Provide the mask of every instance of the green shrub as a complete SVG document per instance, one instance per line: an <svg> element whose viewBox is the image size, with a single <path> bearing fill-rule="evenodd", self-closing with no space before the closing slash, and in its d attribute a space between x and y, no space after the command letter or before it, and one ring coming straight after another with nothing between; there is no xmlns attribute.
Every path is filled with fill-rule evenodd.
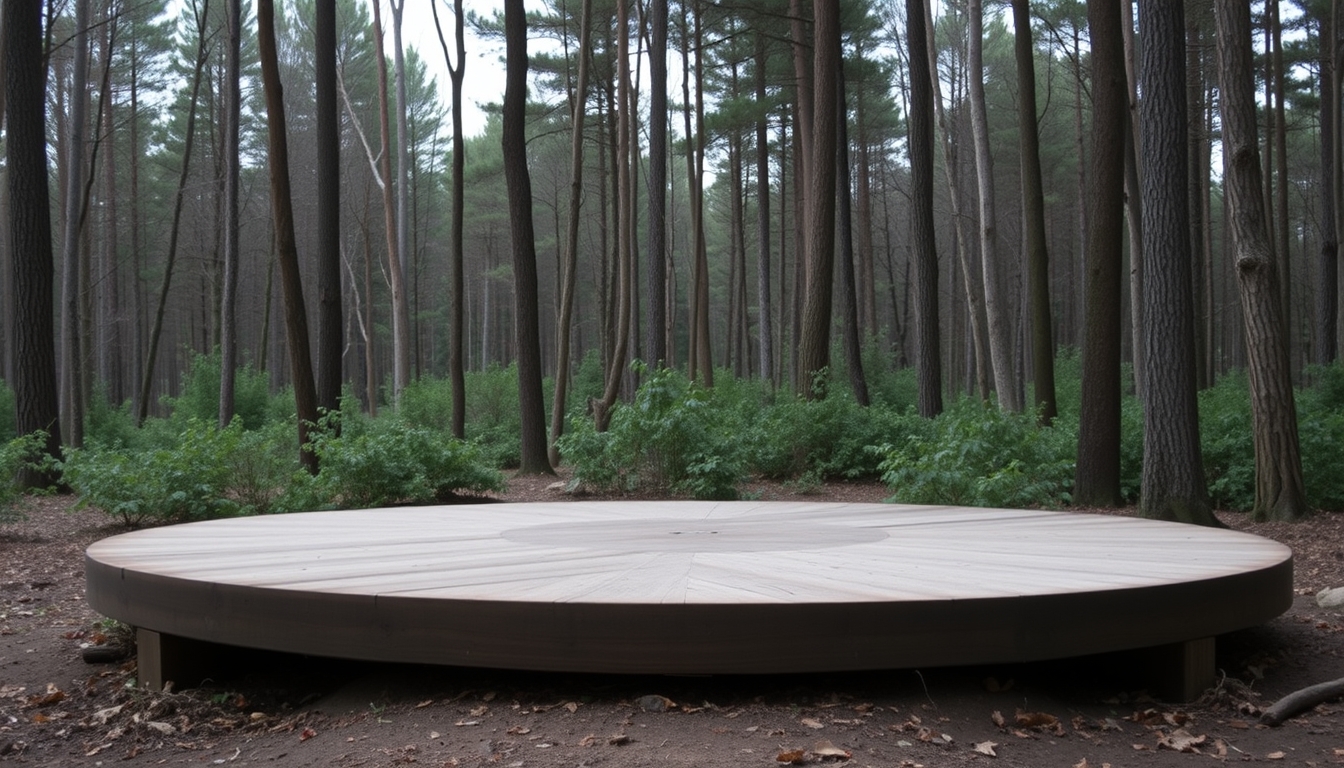
<svg viewBox="0 0 1344 768"><path fill-rule="evenodd" d="M221 380L221 360L218 351L208 354L193 353L187 371L182 375L181 394L176 398L162 398L172 410L172 419L180 425L193 419L212 423L218 421ZM240 367L235 373L234 410L244 429L260 429L271 417L269 386L267 375L248 366Z"/></svg>
<svg viewBox="0 0 1344 768"><path fill-rule="evenodd" d="M569 430L558 442L559 451L574 468L574 483L587 485L596 489L626 491L642 490L682 492L700 499L734 499L745 468L741 445L731 424L722 418L725 410L715 407L714 392L688 381L684 375L670 368L651 371L630 404L615 405L607 432L597 433L590 419L579 417L571 419Z"/></svg>
<svg viewBox="0 0 1344 768"><path fill-rule="evenodd" d="M16 503L22 494L16 482L18 473L24 468L40 468L49 467L53 460L44 453L48 434L42 430L28 434L12 438L0 444L0 522L9 522L21 518L16 508Z"/></svg>
<svg viewBox="0 0 1344 768"><path fill-rule="evenodd" d="M1244 372L1234 371L1221 378L1214 386L1199 393L1201 448L1205 473L1211 500L1215 508L1246 511L1253 507L1255 495L1255 473L1252 420L1248 381Z"/></svg>
<svg viewBox="0 0 1344 768"><path fill-rule="evenodd" d="M403 389L396 414L409 425L447 433L451 430L452 404L452 383L447 379L439 379L426 377L412 381Z"/></svg>
<svg viewBox="0 0 1344 768"><path fill-rule="evenodd" d="M241 420L235 420L227 430L219 430L211 423L191 419L173 447L144 450L92 449L68 451L63 477L80 496L79 505L97 507L129 524L140 524L148 521L177 522L234 515L247 510L232 491L237 481L233 456L243 436Z"/></svg>
<svg viewBox="0 0 1344 768"><path fill-rule="evenodd" d="M819 478L876 476L879 472L880 457L868 450L869 446L900 442L920 427L917 416L883 405L859 406L847 390L834 388L826 399L810 400L784 396L774 405L759 412L748 441L753 470L768 477L793 477L812 472Z"/></svg>
<svg viewBox="0 0 1344 768"><path fill-rule="evenodd" d="M966 398L931 422L931 432L911 435L900 447L885 446L875 449L882 457L883 480L893 491L892 502L1002 507L1010 508L1033 507L1057 508L1069 504L1075 461L1076 435L1071 422L1061 421L1051 428L1039 427L1034 413L1006 413Z"/></svg>
<svg viewBox="0 0 1344 768"><path fill-rule="evenodd" d="M319 458L319 473L315 478L298 473L278 506L286 511L336 507L348 508L384 506L397 503L423 503L446 500L459 492L479 493L502 490L504 485L502 476L482 462L477 446L421 427L410 426L395 418L373 423L367 429L344 431L337 436L332 429L319 430L313 435L311 447Z"/></svg>
<svg viewBox="0 0 1344 768"><path fill-rule="evenodd" d="M15 398L13 390L6 381L0 378L0 440L9 440L17 436L17 430L15 422Z"/></svg>

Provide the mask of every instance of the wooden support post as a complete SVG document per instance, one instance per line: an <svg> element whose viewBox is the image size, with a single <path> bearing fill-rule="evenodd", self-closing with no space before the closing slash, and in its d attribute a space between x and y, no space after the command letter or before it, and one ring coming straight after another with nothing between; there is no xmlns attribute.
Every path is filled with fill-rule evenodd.
<svg viewBox="0 0 1344 768"><path fill-rule="evenodd" d="M1161 697L1175 702L1189 702L1198 699L1204 691L1216 682L1215 648L1215 638L1207 637L1155 647L1151 651L1152 686Z"/></svg>
<svg viewBox="0 0 1344 768"><path fill-rule="evenodd" d="M170 681L178 688L194 687L208 676L207 672L219 666L220 646L216 644L163 633L143 628L136 628L137 652L137 672L140 688L158 692Z"/></svg>

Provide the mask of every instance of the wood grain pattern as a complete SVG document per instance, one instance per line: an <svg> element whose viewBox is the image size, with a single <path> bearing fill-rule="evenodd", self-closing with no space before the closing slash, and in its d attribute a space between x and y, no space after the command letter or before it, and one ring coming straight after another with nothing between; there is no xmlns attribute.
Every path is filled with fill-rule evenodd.
<svg viewBox="0 0 1344 768"><path fill-rule="evenodd" d="M1262 623L1285 611L1292 601L1292 555L1285 546L1248 534L1120 517L1034 511L832 503L634 501L471 505L326 512L215 521L134 532L95 543L86 554L88 597L94 608L111 617L166 634L236 645L363 659L572 671L687 673L786 672L1025 661L1183 642Z"/></svg>

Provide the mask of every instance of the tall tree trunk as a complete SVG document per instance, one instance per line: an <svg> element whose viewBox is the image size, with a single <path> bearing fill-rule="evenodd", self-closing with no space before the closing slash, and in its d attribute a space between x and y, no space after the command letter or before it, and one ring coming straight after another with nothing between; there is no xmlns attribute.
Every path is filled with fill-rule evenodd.
<svg viewBox="0 0 1344 768"><path fill-rule="evenodd" d="M668 0L653 0L650 5L650 91L648 201L647 299L649 315L646 331L646 354L653 366L667 365L667 225L668 115L667 92ZM580 56L587 56L586 50L581 50Z"/></svg>
<svg viewBox="0 0 1344 768"><path fill-rule="evenodd" d="M409 209L411 177L410 160L411 137L408 122L407 92L405 58L402 37L402 23L405 0L388 0L393 16L393 52L396 124L396 178L394 186L396 202L396 232L397 252L403 279L415 273L412 264L412 249L410 240L411 214ZM410 302L412 297L408 294L406 298L405 332L407 348L405 354L406 372L404 384L410 383L413 340L419 337L414 333L417 313L411 311Z"/></svg>
<svg viewBox="0 0 1344 768"><path fill-rule="evenodd" d="M1213 289L1204 279L1206 254L1204 208L1202 199L1204 186L1209 172L1206 148L1206 138L1203 128L1204 100L1204 67L1203 62L1204 30L1210 20L1206 14L1210 9L1206 2L1188 3L1185 36L1187 62L1186 71L1186 99L1188 158L1187 189L1189 216L1189 247L1192 258L1192 279L1195 320L1196 387L1203 390L1212 384L1208 361L1208 348L1211 342L1204 330L1203 316L1206 294Z"/></svg>
<svg viewBox="0 0 1344 768"><path fill-rule="evenodd" d="M319 416L312 366L306 313L300 275L291 198L284 100L277 59L273 0L257 0L258 38L267 116L268 160L277 256L280 267L292 381L295 393L300 463L311 473L316 474L318 467L317 454L306 448L310 441L310 429L317 423Z"/></svg>
<svg viewBox="0 0 1344 768"><path fill-rule="evenodd" d="M1000 409L1017 412L1022 407L1013 361L1012 347L1013 341L1012 316L1002 282L993 182L993 160L990 152L988 122L984 84L983 49L983 12L981 0L969 0L967 8L968 20L968 82L972 132L975 151L979 213L979 236L986 311L989 325L989 342L996 393Z"/></svg>
<svg viewBox="0 0 1344 768"><path fill-rule="evenodd" d="M141 384L136 423L140 426L147 417L159 342L176 260L182 210L185 199L195 135L196 113L201 83L208 53L208 35L203 21L208 17L209 0L205 0L198 16L198 41L197 54L191 86L181 165L175 197L163 274L158 295L157 309L150 335Z"/></svg>
<svg viewBox="0 0 1344 768"><path fill-rule="evenodd" d="M1093 115L1090 185L1087 216L1089 224L1084 281L1084 341L1082 351L1082 389L1087 395L1081 402L1074 499L1080 506L1114 506L1120 504L1121 380L1121 285L1124 171L1123 158L1128 99L1120 23L1120 0L1089 0L1088 19L1091 31Z"/></svg>
<svg viewBox="0 0 1344 768"><path fill-rule="evenodd" d="M378 71L381 150L379 167L382 184L384 216L388 254L388 270L392 292L393 392L393 403L399 404L400 396L410 379L410 323L409 300L406 288L405 258L402 253L391 163L391 132L388 113L389 99L380 10L381 0L373 2L374 37Z"/></svg>
<svg viewBox="0 0 1344 768"><path fill-rule="evenodd" d="M810 398L825 396L825 374L830 362L830 331L835 251L835 200L836 169L833 162L837 149L837 93L841 56L841 34L838 4L827 0L813 0L813 84L815 100L813 110L810 182L807 190L808 208L807 270L806 293L803 310L798 389Z"/></svg>
<svg viewBox="0 0 1344 768"><path fill-rule="evenodd" d="M1128 338L1131 344L1135 390L1141 394L1144 386L1143 374L1146 369L1142 325L1140 316L1143 299L1145 274L1142 225L1143 217L1138 147L1141 138L1136 116L1138 108L1137 53L1134 38L1133 2L1122 2L1122 36L1124 48L1128 101L1128 109L1125 116L1126 139L1124 146L1124 196L1127 214L1125 218L1129 236L1130 298L1130 331Z"/></svg>
<svg viewBox="0 0 1344 768"><path fill-rule="evenodd" d="M1277 182L1275 188L1275 199L1277 226L1273 231L1277 234L1277 250L1281 267L1280 283L1283 291L1285 334L1284 340L1287 345L1291 371L1296 325L1293 321L1292 279L1289 219L1289 185L1287 147L1287 138L1282 27L1278 2L1266 2L1266 10L1269 20L1272 48L1271 63L1275 95L1274 110L1274 132L1271 138L1275 148L1274 154L1277 171Z"/></svg>
<svg viewBox="0 0 1344 768"><path fill-rule="evenodd" d="M954 246L962 278L962 286L969 308L972 346L971 350L974 361L976 390L981 400L989 399L991 371L988 324L983 299L983 283L977 285L968 250L970 244L974 239L969 227L970 217L962 209L962 190L958 175L959 162L956 148L951 138L956 128L946 113L942 98L934 34L934 26L930 0L923 0L924 6L923 13L929 62L927 69L932 85L933 108L942 128L941 141L945 173L949 189L951 215L955 223ZM937 413L942 409L940 395ZM916 281L921 280L916 269ZM920 298L916 294L917 310ZM911 63L912 74L916 65Z"/></svg>
<svg viewBox="0 0 1344 768"><path fill-rule="evenodd" d="M315 41L316 172L317 230L316 250L318 317L316 389L319 410L331 412L339 411L343 376L344 324L342 316L340 178L340 121L337 92L336 0L316 0Z"/></svg>
<svg viewBox="0 0 1344 768"><path fill-rule="evenodd" d="M591 26L592 18L592 0L581 0L579 61L576 86L571 109L571 155L569 201L566 229L561 299L557 332L557 362L554 386L549 452L548 457L553 465L558 465L561 458L555 443L563 433L570 374L572 320L577 278L578 256L578 242L583 194L584 132L590 63L592 56ZM658 348L666 350L661 342Z"/></svg>
<svg viewBox="0 0 1344 768"><path fill-rule="evenodd" d="M592 404L597 431L606 431L624 377L629 343L632 292L631 271L633 236L633 205L631 171L632 98L628 59L629 24L627 0L618 0L616 25L617 39L616 75L617 79L616 180L617 229L616 233L617 319L612 358L607 370L603 395L600 401Z"/></svg>
<svg viewBox="0 0 1344 768"><path fill-rule="evenodd" d="M109 402L118 406L124 401L126 389L124 378L124 346L126 338L120 292L119 235L120 220L117 199L117 151L108 152L104 168L104 212L100 270L103 289L100 293L101 331L97 341L100 355L100 376L106 385ZM117 128L110 91L111 52L115 49L120 8L114 3L107 6L101 44L104 63L104 93L101 99L101 119L103 139L114 147Z"/></svg>
<svg viewBox="0 0 1344 768"><path fill-rule="evenodd" d="M11 348L16 431L20 435L46 431L45 453L59 460L62 456L55 352L56 348L53 315L54 272L45 126L45 58L42 51L42 7L39 3L7 2L0 6L0 37L5 67L6 151L9 203L8 207L13 300L11 322L14 343ZM23 468L16 481L21 488L44 488L57 480L54 475Z"/></svg>
<svg viewBox="0 0 1344 768"><path fill-rule="evenodd" d="M1049 291L1050 274L1036 104L1034 54L1028 0L1013 0L1014 42L1018 87L1020 165L1022 178L1025 260L1027 265L1030 306L1034 393L1035 405L1042 423L1049 425L1057 414L1053 359L1054 355L1053 332Z"/></svg>
<svg viewBox="0 0 1344 768"><path fill-rule="evenodd" d="M241 56L241 0L226 0L227 45L226 50L224 141L225 184L224 195L224 270L220 314L221 325L220 364L221 382L219 406L219 427L226 428L233 418L237 360L236 298L239 264L240 180ZM319 2L319 17L326 2Z"/></svg>
<svg viewBox="0 0 1344 768"><path fill-rule="evenodd" d="M942 393L940 335L938 305L938 265L933 204L934 151L933 107L935 74L931 69L929 30L925 0L906 0L906 12L910 65L910 110L909 127L911 190L910 236L915 335L915 364L918 383L918 409L921 416L932 419L943 411Z"/></svg>
<svg viewBox="0 0 1344 768"><path fill-rule="evenodd" d="M1145 351L1142 399L1145 413L1143 467L1140 513L1145 517L1214 526L1222 525L1213 515L1205 479L1200 446L1195 357L1195 330L1189 228L1188 153L1183 2L1157 3L1144 2L1139 9L1143 39L1141 68L1143 97L1139 115L1143 145L1143 225L1146 274L1140 320Z"/></svg>
<svg viewBox="0 0 1344 768"><path fill-rule="evenodd" d="M452 146L452 178L450 282L449 377L452 391L451 420L451 433L458 439L465 438L465 372L464 359L465 305L464 270L465 253L464 238L465 214L465 141L462 117L462 103L466 56L465 45L465 14L461 0L454 0L454 30L456 61L450 56L437 13L437 1L431 4L436 29L451 80L453 133ZM563 386L557 377L557 389Z"/></svg>
<svg viewBox="0 0 1344 768"><path fill-rule="evenodd" d="M1296 520L1307 514L1300 458L1297 423L1275 255L1268 235L1257 141L1249 7L1238 0L1215 0L1224 141L1225 184L1229 200L1229 216L1236 253L1235 264L1241 298L1250 384L1256 464L1255 519Z"/></svg>
<svg viewBox="0 0 1344 768"><path fill-rule="evenodd" d="M82 231L81 201L83 188L88 94L88 37L90 0L75 0L73 70L71 77L69 129L65 158L66 174L62 259L62 384L69 444L77 449L83 445L84 412L83 379L86 374L81 353L81 308L82 296L80 274Z"/></svg>
<svg viewBox="0 0 1344 768"><path fill-rule="evenodd" d="M846 93L842 59L836 70L836 88L837 131L836 154L837 182L836 200L839 207L839 237L844 321L843 342L850 384L856 400L861 406L868 407L871 402L862 363L860 336L858 299L856 285L851 203L852 195Z"/></svg>
<svg viewBox="0 0 1344 768"><path fill-rule="evenodd" d="M1339 92L1339 75L1335 67L1335 33L1332 12L1322 15L1319 34L1320 159L1320 230L1321 240L1318 258L1318 276L1315 294L1316 308L1316 326L1315 363L1326 366L1336 360L1339 271L1337 224L1335 216L1335 178L1336 154L1339 149L1339 128L1341 124L1336 97Z"/></svg>
<svg viewBox="0 0 1344 768"><path fill-rule="evenodd" d="M756 125L757 221L757 234L759 251L757 274L758 328L759 375L773 384L775 365L772 326L773 310L771 298L771 266L770 171L768 117L766 113L766 47L764 34L757 30L755 34L755 96L760 113Z"/></svg>
<svg viewBox="0 0 1344 768"><path fill-rule="evenodd" d="M521 459L519 471L524 474L552 474L554 470L548 461L541 365L537 275L531 185L527 161L525 114L528 64L526 19L523 0L505 0L506 83L502 114L502 146L508 197L514 278L516 353L518 361Z"/></svg>

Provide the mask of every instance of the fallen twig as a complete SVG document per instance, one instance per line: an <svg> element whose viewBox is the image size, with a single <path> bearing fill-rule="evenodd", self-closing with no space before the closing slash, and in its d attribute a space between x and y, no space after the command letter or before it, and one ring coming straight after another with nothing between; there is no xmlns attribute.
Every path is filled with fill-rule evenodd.
<svg viewBox="0 0 1344 768"><path fill-rule="evenodd" d="M1344 677L1308 687L1286 695L1262 713L1260 720L1264 725L1277 726L1297 714L1326 701L1344 696Z"/></svg>

